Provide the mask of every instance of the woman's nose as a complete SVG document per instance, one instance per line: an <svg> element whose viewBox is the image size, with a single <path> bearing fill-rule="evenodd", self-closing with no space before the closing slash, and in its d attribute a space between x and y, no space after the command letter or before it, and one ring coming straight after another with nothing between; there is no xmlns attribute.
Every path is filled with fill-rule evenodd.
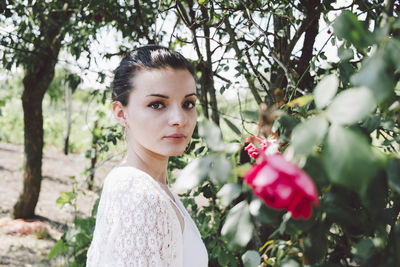
<svg viewBox="0 0 400 267"><path fill-rule="evenodd" d="M178 106L174 106L176 107L171 107L169 119L169 124L172 126L184 126L186 122L186 116L185 112L182 107Z"/></svg>

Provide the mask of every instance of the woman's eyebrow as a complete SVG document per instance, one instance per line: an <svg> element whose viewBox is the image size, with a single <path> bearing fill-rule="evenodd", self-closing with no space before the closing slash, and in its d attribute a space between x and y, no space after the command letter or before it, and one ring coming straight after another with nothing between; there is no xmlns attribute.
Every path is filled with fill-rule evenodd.
<svg viewBox="0 0 400 267"><path fill-rule="evenodd" d="M151 94L146 96L147 97L152 96L159 97L167 99L170 97L160 94Z"/></svg>
<svg viewBox="0 0 400 267"><path fill-rule="evenodd" d="M147 97L153 96L155 97L159 97L167 99L170 97L160 94L151 94L146 96ZM197 94L196 93L193 93L185 95L185 99L187 97L193 96L196 96L197 98Z"/></svg>

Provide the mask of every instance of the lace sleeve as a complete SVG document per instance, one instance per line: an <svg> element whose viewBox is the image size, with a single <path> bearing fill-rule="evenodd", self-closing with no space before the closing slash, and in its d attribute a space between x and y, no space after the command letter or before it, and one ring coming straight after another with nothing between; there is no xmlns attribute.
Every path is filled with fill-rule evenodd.
<svg viewBox="0 0 400 267"><path fill-rule="evenodd" d="M104 185L101 199L99 204L95 230L92 242L88 252L87 266L180 266L182 265L179 253L179 244L180 240L177 240L176 229L171 219L169 203L164 199L162 195L143 179L127 178L122 178L118 177L118 179L107 179Z"/></svg>

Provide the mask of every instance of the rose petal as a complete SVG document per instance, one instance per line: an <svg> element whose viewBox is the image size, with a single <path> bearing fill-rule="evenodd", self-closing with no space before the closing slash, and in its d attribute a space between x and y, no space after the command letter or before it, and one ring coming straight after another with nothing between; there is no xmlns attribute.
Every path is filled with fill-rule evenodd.
<svg viewBox="0 0 400 267"><path fill-rule="evenodd" d="M273 143L266 140L263 140L261 144L261 148L262 147L264 151Z"/></svg>
<svg viewBox="0 0 400 267"><path fill-rule="evenodd" d="M278 173L272 168L267 165L266 165L261 168L252 183L252 185L255 187L261 187L268 186L275 182L278 177Z"/></svg>
<svg viewBox="0 0 400 267"><path fill-rule="evenodd" d="M293 186L288 182L283 182L283 180L281 179L279 179L279 183L278 181L275 190L276 190L277 200L282 207L287 208L290 203L295 191L294 190Z"/></svg>
<svg viewBox="0 0 400 267"><path fill-rule="evenodd" d="M266 155L260 163L254 165L244 177L246 182L251 186L255 195L259 197L269 206L276 209L286 209L292 213L293 218L297 219L301 217L305 219L310 218L312 211L312 204L318 205L318 192L312 179L304 171L293 164L285 160L282 155ZM249 148L249 152L254 150Z"/></svg>
<svg viewBox="0 0 400 267"><path fill-rule="evenodd" d="M296 191L295 195L293 197L289 206L288 207L288 211L291 211L293 215L293 212L295 212L297 206L301 203L304 198L304 193L301 191Z"/></svg>
<svg viewBox="0 0 400 267"><path fill-rule="evenodd" d="M268 156L268 164L272 166L277 170L288 175L293 176L297 174L298 174L300 169L295 165L291 163L286 161L283 157L283 156L279 154L275 154L275 155Z"/></svg>
<svg viewBox="0 0 400 267"><path fill-rule="evenodd" d="M301 190L310 200L310 201L317 205L318 201L318 195L316 187L313 181L304 171L300 170L299 174L293 180L294 183L300 191Z"/></svg>
<svg viewBox="0 0 400 267"><path fill-rule="evenodd" d="M302 217L305 219L309 219L311 216L311 203L305 198L303 198L294 208L289 210L292 214L292 217L295 219L299 219L297 218Z"/></svg>
<svg viewBox="0 0 400 267"><path fill-rule="evenodd" d="M250 144L243 149L246 151L248 151L248 154L251 158L256 159L257 159L259 155L259 151L258 150L253 144Z"/></svg>
<svg viewBox="0 0 400 267"><path fill-rule="evenodd" d="M253 144L249 144L243 149L246 151L251 150L249 149L254 149L254 145Z"/></svg>
<svg viewBox="0 0 400 267"><path fill-rule="evenodd" d="M263 141L264 140L256 136L252 136L254 137L251 137L251 142L254 143L254 141L255 141L261 144Z"/></svg>
<svg viewBox="0 0 400 267"><path fill-rule="evenodd" d="M282 179L280 176L272 185L263 188L262 192L260 192L261 197L267 204L268 205L272 207L272 208L279 209L287 208L293 196L294 191L292 186L287 179Z"/></svg>
<svg viewBox="0 0 400 267"><path fill-rule="evenodd" d="M258 173L266 164L265 160L264 162L263 160L262 162L258 164L254 164L250 170L244 175L244 180L250 185L252 185L254 179Z"/></svg>

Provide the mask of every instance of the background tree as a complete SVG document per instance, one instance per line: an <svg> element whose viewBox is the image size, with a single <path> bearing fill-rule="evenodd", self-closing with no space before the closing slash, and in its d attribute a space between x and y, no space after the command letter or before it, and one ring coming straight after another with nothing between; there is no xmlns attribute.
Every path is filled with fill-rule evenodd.
<svg viewBox="0 0 400 267"><path fill-rule="evenodd" d="M43 97L54 77L54 71L61 49L67 49L75 58L79 58L84 50L87 54L90 62L90 48L91 40L95 39L98 30L108 24L114 25L115 29L120 30L124 36L139 42L146 39L149 43L153 42L153 35L149 35L149 31L152 27L155 18L147 13L157 8L157 3L135 1L131 4L112 1L71 1L52 1L48 3L43 1L30 2L20 1L7 1L1 5L5 13L2 17L12 27L12 31L2 34L0 44L5 48L2 52L2 63L8 70L15 66L21 66L25 71L23 80L24 90L22 97L24 112L24 124L25 128L24 143L25 148L24 175L24 182L23 191L14 207L13 216L17 218L28 218L33 216L35 207L40 193L43 139L43 127L42 104ZM124 9L128 12L120 12ZM65 41L68 36L69 42Z"/></svg>
<svg viewBox="0 0 400 267"><path fill-rule="evenodd" d="M296 1L125 1L102 1L98 0L64 5L53 3L35 7L19 3L3 5L3 19L7 16L17 30L2 36L1 43L6 48L3 52L3 66L10 68L15 64L32 71L47 67L40 63L36 69L36 60L40 58L35 45L51 27L41 30L40 25L57 14L40 19L25 11L40 7L46 15L63 11L70 19L58 31L67 37L59 45L76 58L88 53L89 61L93 60L90 45L102 27L112 28L126 38L117 52L107 53L103 57L120 56L135 46L150 43L169 44L172 48L196 51L193 60L196 66L201 110L205 118L210 118L220 127L201 119L189 150L191 154L172 160L171 168L193 160L182 173L182 179L178 178L177 185L193 189L192 194L183 194L184 203L192 212L210 253L210 266L252 266L261 262L261 257L264 265L278 266L286 263L292 265L329 263L339 265L388 263L387 265L398 265L399 229L398 217L399 211L399 124L399 36L398 1L351 1L348 6L339 6L328 0ZM241 178L252 163L242 148L245 138L252 133L267 136L272 134L279 137L280 149L314 178L319 194L320 204L309 221L296 221L287 213L270 209L257 198ZM83 262L85 249L89 242L94 221L93 217L77 221L75 225L60 241L56 250L72 247L79 253L79 261ZM100 121L104 116L99 115L99 122L93 131L92 165L97 165L97 146L116 141L115 135L105 131ZM330 63L322 49L328 45L336 47L338 59ZM225 101L219 93L237 89L237 103ZM208 199L208 206L199 207L192 198L201 194ZM249 93L253 98L253 106L247 104L247 110L242 110L243 99ZM329 31L322 43L316 41L319 33ZM247 122L247 118L259 122L259 129ZM232 114L224 114L225 106L231 106ZM240 127L226 119L236 117ZM335 20L333 15L343 10L342 16ZM104 81L105 73L99 72L99 80ZM77 235L86 241L81 243Z"/></svg>
<svg viewBox="0 0 400 267"><path fill-rule="evenodd" d="M219 113L217 99L218 91L222 92L236 86L231 79L224 77L224 73L235 71L236 82L244 78L247 82L247 86L257 103L266 102L269 106L288 96L291 88L296 88L298 93L303 94L306 89L310 90L314 83L308 64L315 55L314 45L319 29L321 13L326 14L336 9L332 5L335 1L327 1L314 0L312 1L241 1L237 2L217 1L179 1L162 3L163 10L175 10L176 16L176 22L171 34L180 46L191 45L194 49L197 57L195 61L199 77L199 97L203 113L206 118L210 118L219 125ZM220 88L216 88L215 78L225 84ZM294 47L300 47L299 51L294 51ZM299 44L303 36L303 45Z"/></svg>

